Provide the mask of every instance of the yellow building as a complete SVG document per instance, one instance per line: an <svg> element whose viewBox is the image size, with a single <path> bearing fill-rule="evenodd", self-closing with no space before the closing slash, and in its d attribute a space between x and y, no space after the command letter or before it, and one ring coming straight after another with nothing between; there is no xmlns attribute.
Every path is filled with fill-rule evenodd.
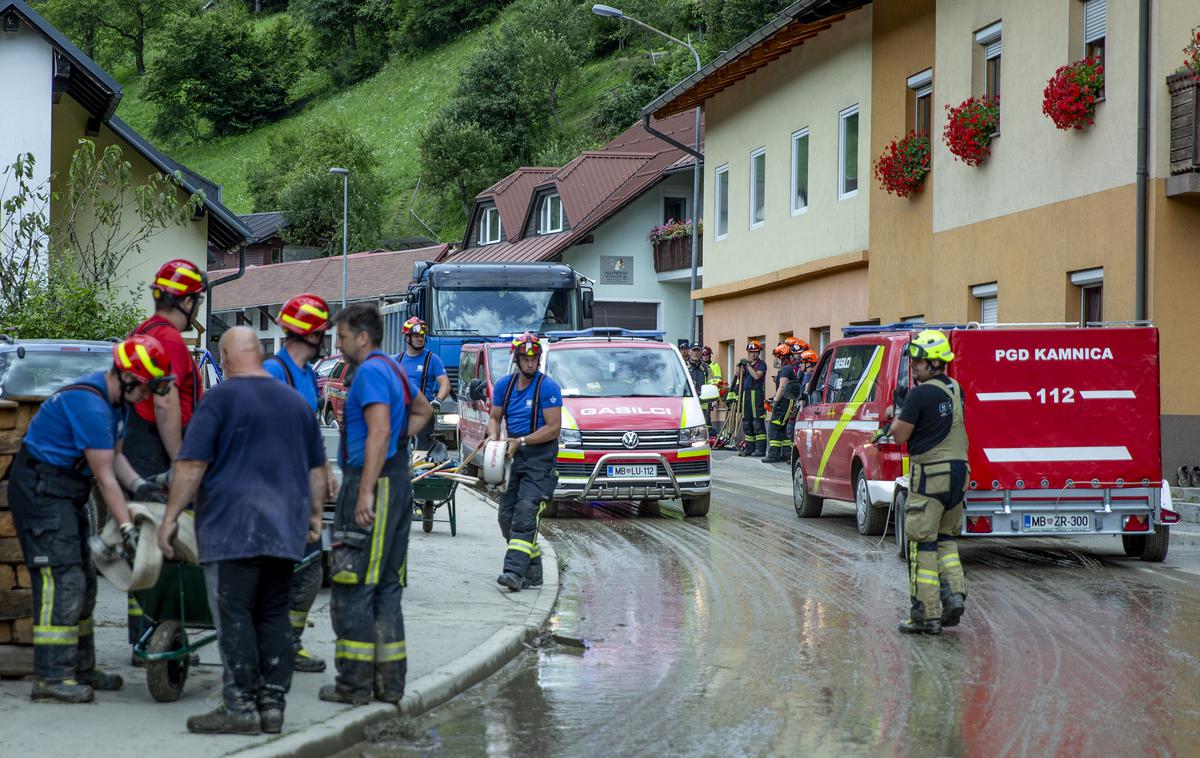
<svg viewBox="0 0 1200 758"><path fill-rule="evenodd" d="M120 292L138 291L139 305L149 314L154 309L147 285L160 265L173 258L187 258L203 268L207 267L208 249L229 250L243 245L250 233L243 223L220 203L220 187L172 160L114 115L121 97L121 85L22 0L0 0L0 67L6 86L3 109L0 113L0 166L9 166L21 153L35 156L35 186L55 175L65 177L80 139L95 141L97 157L111 144L119 145L124 159L131 164L133 185L142 185L154 173L182 175L181 202L190 194L202 190L206 197L202 210L183 226L170 226L144 243L140 255L127 259L121 269ZM138 216L132 208L126 215L129 224ZM51 223L61 206L50 207Z"/></svg>

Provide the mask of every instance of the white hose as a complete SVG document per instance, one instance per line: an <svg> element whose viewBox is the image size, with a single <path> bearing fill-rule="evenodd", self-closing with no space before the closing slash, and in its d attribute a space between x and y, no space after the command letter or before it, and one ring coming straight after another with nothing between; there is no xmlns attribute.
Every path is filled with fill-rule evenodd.
<svg viewBox="0 0 1200 758"><path fill-rule="evenodd" d="M507 450L507 440L489 441L484 445L481 468L483 473L483 479L486 484L493 486L498 486L507 481L509 461L506 454Z"/></svg>

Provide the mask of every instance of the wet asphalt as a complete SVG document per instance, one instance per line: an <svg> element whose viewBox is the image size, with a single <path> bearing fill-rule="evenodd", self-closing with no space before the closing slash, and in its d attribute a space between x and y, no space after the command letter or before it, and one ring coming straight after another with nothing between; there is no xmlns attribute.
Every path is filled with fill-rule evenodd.
<svg viewBox="0 0 1200 758"><path fill-rule="evenodd" d="M690 519L664 508L664 517L644 517L630 504L574 505L543 526L565 563L558 606L544 640L491 679L424 716L388 722L342 756L627 756L894 755L899 756L1200 755L1200 548L1174 544L1166 563L1152 566L1124 556L1116 539L1011 541L981 540L961 544L970 591L963 625L938 637L906 637L895 631L907 605L907 578L890 535L881 545L855 532L852 505L829 503L818 520L799 520L792 507L787 469L749 461L717 462L715 498L708 518Z"/></svg>

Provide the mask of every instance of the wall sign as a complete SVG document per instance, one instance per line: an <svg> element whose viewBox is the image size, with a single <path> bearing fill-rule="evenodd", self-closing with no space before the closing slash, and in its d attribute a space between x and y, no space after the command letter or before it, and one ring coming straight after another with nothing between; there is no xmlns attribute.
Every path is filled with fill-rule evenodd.
<svg viewBox="0 0 1200 758"><path fill-rule="evenodd" d="M633 285L633 264L634 260L632 256L601 256L601 283L608 284Z"/></svg>

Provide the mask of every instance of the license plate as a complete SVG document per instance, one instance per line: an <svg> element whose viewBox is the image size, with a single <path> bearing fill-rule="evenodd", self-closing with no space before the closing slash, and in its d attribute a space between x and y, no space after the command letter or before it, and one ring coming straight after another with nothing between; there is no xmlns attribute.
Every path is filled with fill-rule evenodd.
<svg viewBox="0 0 1200 758"><path fill-rule="evenodd" d="M1092 531L1092 518L1090 514L1025 514L1023 531L1028 532L1087 532Z"/></svg>
<svg viewBox="0 0 1200 758"><path fill-rule="evenodd" d="M657 473L657 466L653 464L643 465L617 464L617 465L607 465L607 476L610 478L638 478L655 477Z"/></svg>

